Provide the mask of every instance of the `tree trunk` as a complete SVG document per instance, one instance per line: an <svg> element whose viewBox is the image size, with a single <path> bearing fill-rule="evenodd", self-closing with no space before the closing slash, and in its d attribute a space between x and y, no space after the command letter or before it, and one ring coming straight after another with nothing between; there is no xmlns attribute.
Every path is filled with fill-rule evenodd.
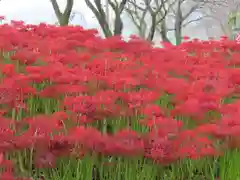
<svg viewBox="0 0 240 180"><path fill-rule="evenodd" d="M165 20L163 20L161 24L161 30L160 32L162 40L164 42L172 43L171 42L168 37L167 34L167 30L165 22Z"/></svg>
<svg viewBox="0 0 240 180"><path fill-rule="evenodd" d="M59 6L57 2L57 0L51 0L52 5L56 16L58 20L60 26L65 26L69 24L69 21L73 6L73 2L74 4L73 0L67 0L67 4L63 13L60 10Z"/></svg>
<svg viewBox="0 0 240 180"><path fill-rule="evenodd" d="M147 39L149 41L153 41L154 35L155 35L156 27L156 15L151 15L151 20L152 20L151 24L152 22L151 26Z"/></svg>
<svg viewBox="0 0 240 180"><path fill-rule="evenodd" d="M179 45L182 41L182 24L184 19L183 18L181 6L181 1L178 1L177 11L176 16L175 23L174 28L175 26L175 33L176 45Z"/></svg>
<svg viewBox="0 0 240 180"><path fill-rule="evenodd" d="M112 35L112 34L111 30L107 21L106 13L104 11L102 7L102 4L100 2L96 1L94 1L96 6L96 8L90 0L85 0L85 2L88 7L94 14L97 19L97 20L99 24L100 25L105 37L111 37Z"/></svg>
<svg viewBox="0 0 240 180"><path fill-rule="evenodd" d="M182 40L182 26L181 22L178 22L175 27L175 33L176 45L177 45L181 44Z"/></svg>
<svg viewBox="0 0 240 180"><path fill-rule="evenodd" d="M114 35L121 35L122 33L123 27L123 23L121 19L121 14L117 8L115 11L115 15L114 30Z"/></svg>

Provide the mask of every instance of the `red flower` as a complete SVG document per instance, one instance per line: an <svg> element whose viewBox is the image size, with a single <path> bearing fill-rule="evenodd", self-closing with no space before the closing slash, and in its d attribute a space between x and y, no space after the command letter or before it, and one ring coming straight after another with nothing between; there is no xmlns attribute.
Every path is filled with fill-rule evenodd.
<svg viewBox="0 0 240 180"><path fill-rule="evenodd" d="M143 114L148 117L150 118L153 117L158 117L163 116L163 113L161 109L158 105L148 105L142 109Z"/></svg>
<svg viewBox="0 0 240 180"><path fill-rule="evenodd" d="M5 64L2 68L1 66L1 70L3 74L9 77L15 75L15 68L14 64Z"/></svg>

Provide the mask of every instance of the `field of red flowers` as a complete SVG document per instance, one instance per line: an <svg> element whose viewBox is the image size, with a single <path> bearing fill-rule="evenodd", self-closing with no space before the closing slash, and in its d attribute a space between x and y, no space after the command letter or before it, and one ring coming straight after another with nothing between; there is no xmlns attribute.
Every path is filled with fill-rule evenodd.
<svg viewBox="0 0 240 180"><path fill-rule="evenodd" d="M45 24L35 25L25 25L20 22L13 21L11 25L4 24L0 26L0 49L1 53L0 70L0 152L1 180L24 179L69 180L208 180L236 180L240 178L239 164L240 160L240 98L240 45L225 38L218 41L211 40L207 41L194 40L185 42L178 46L163 44L165 48L153 48L150 44L135 37L126 43L119 37L104 39L97 36L97 30L85 30L80 27L69 26L65 27L57 27Z"/></svg>

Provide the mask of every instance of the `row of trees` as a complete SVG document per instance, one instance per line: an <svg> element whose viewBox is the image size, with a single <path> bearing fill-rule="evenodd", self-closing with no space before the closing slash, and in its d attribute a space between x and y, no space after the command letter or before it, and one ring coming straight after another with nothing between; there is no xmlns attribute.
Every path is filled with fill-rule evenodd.
<svg viewBox="0 0 240 180"><path fill-rule="evenodd" d="M159 34L163 41L170 42L168 32L172 31L176 40L176 45L182 42L182 33L184 28L193 23L209 25L214 22L219 21L219 28L222 28L223 33L227 34L227 14L223 14L223 12L232 11L230 5L236 9L240 4L240 0L84 0L87 6L92 12L96 18L100 26L105 37L108 37L122 34L124 24L122 16L124 12L127 14L137 29L140 37L149 41L153 41L155 36ZM57 18L59 25L64 26L69 24L74 15L72 11L74 3L74 0L67 0L67 2L63 12L61 12L57 0L50 0ZM112 27L109 20L109 11L113 12L113 17L111 18L113 25Z"/></svg>

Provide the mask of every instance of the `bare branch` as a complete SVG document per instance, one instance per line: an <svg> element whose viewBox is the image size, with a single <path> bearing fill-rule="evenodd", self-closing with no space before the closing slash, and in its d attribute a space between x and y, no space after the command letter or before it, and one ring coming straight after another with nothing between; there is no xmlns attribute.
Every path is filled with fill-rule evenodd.
<svg viewBox="0 0 240 180"><path fill-rule="evenodd" d="M200 7L200 4L195 4L197 5L192 6L190 9L182 18L183 21L187 19L190 15Z"/></svg>
<svg viewBox="0 0 240 180"><path fill-rule="evenodd" d="M201 16L195 19L190 20L182 25L183 28L188 26L188 25L199 21L202 20L207 17L206 14L205 16Z"/></svg>
<svg viewBox="0 0 240 180"><path fill-rule="evenodd" d="M119 12L122 13L127 3L127 0L122 0L119 6Z"/></svg>
<svg viewBox="0 0 240 180"><path fill-rule="evenodd" d="M88 7L93 12L99 23L99 24L101 27L105 36L107 37L112 36L112 32L111 31L108 23L106 19L106 15L102 7L100 0L94 0L94 2L96 6L95 8L94 4L89 0L85 0L85 2Z"/></svg>
<svg viewBox="0 0 240 180"><path fill-rule="evenodd" d="M128 5L125 9L127 13L128 13L134 24L138 29L141 37L146 39L150 41L152 41L156 33L156 29L157 27L166 16L168 11L166 7L166 2L170 0L144 0L139 3L139 1L133 0L128 0ZM149 29L148 35L146 36L147 27L148 23L147 15L150 15L151 23Z"/></svg>
<svg viewBox="0 0 240 180"><path fill-rule="evenodd" d="M85 2L88 7L94 14L97 19L100 26L106 38L114 35L121 35L123 27L123 23L121 17L121 15L125 6L127 2L127 0L121 0L120 4L119 2L118 4L117 0L107 0L107 1L109 5L112 9L115 15L114 24L114 29L112 33L110 26L110 25L107 19L107 15L105 11L104 12L103 4L101 0L94 0L94 3L93 3L89 0L85 0Z"/></svg>
<svg viewBox="0 0 240 180"><path fill-rule="evenodd" d="M127 12L131 19L134 24L138 30L141 38L145 38L146 30L147 26L146 19L145 20L148 11L147 11L146 7L144 8L141 7L137 5L136 0L130 0L125 8L126 13Z"/></svg>
<svg viewBox="0 0 240 180"><path fill-rule="evenodd" d="M200 10L205 8L208 4L212 4L214 3L216 5L218 1L222 1L220 0L177 0L173 6L171 8L171 15L168 16L174 19L174 31L177 45L178 44L180 44L182 40L182 30L190 24L194 22L203 20L205 17L206 16L202 16L198 18L189 20L193 13L200 12Z"/></svg>
<svg viewBox="0 0 240 180"><path fill-rule="evenodd" d="M239 12L240 8L240 1L238 0L214 0L214 3L208 3L206 7L201 9L202 14L205 14L209 17L205 19L207 20L202 21L201 25L208 26L208 32L211 33L211 30L215 32L212 32L214 36L219 35L219 36L225 34L223 35L231 36L232 34L232 29L231 25L228 24L229 18L229 14ZM215 28L215 29L212 28L216 27Z"/></svg>

